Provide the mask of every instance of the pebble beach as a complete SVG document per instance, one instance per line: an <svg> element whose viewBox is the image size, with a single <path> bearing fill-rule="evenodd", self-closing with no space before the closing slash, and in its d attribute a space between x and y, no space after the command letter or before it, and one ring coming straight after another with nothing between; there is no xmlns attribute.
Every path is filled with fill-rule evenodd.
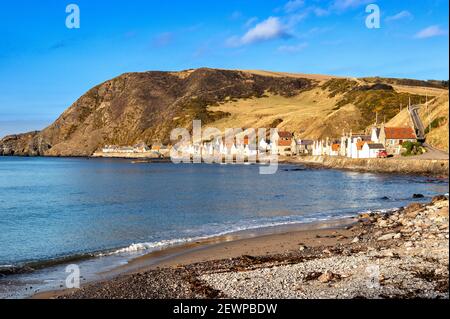
<svg viewBox="0 0 450 319"><path fill-rule="evenodd" d="M40 298L160 299L211 298L276 299L280 298L317 299L339 298L343 299L366 298L448 298L449 228L448 197L438 195L428 204L415 203L399 210L381 213L373 212L360 215L345 226L329 229L296 231L218 244L172 259L153 267L117 277L111 280L89 284L76 291L56 292L35 297Z"/></svg>

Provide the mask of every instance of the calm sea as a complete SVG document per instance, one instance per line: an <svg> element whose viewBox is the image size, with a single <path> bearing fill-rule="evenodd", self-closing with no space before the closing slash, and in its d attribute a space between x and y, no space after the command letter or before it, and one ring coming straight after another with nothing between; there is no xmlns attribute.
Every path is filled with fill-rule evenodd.
<svg viewBox="0 0 450 319"><path fill-rule="evenodd" d="M94 255L99 258L85 262L95 270L112 264L124 256L128 257L169 245L241 230L287 224L309 222L351 216L363 211L393 208L406 205L413 201L412 195L418 193L425 195L424 202L435 195L448 193L448 181L423 177L358 173L333 170L308 169L297 166L281 165L276 175L260 175L258 165L176 165L167 163L135 164L125 160L46 158L20 158L0 157L0 268L21 267L28 265L42 266L76 256ZM34 273L18 276L0 276L0 297L10 297L14 289L10 286L1 288L3 283L28 276L28 280L42 280L42 276L37 279ZM49 283L56 278L47 274Z"/></svg>

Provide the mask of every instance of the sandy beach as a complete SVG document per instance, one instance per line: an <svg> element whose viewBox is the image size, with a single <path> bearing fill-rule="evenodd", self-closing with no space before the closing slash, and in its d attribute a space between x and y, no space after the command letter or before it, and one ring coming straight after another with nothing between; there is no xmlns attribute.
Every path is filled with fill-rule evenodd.
<svg viewBox="0 0 450 319"><path fill-rule="evenodd" d="M42 299L54 298L147 299L190 298L392 298L448 298L448 198L436 197L429 205L413 204L397 212L362 214L358 218L306 225L294 225L234 234L171 248L146 255L111 273L111 280L89 283L74 291L59 291L37 294L33 298Z"/></svg>

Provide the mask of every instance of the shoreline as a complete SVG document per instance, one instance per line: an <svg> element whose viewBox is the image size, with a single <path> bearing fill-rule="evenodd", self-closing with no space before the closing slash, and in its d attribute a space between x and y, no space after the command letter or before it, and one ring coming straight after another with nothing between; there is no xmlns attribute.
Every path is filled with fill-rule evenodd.
<svg viewBox="0 0 450 319"><path fill-rule="evenodd" d="M283 158L280 163L303 165L313 168L331 169L353 171L367 173L394 174L427 176L432 177L445 178L449 178L449 160L415 159L400 158L380 159L355 159L340 157L314 156L300 156L289 158Z"/></svg>
<svg viewBox="0 0 450 319"><path fill-rule="evenodd" d="M92 285L101 284L122 277L167 267L178 267L197 263L208 262L224 258L235 258L256 253L263 254L279 252L279 245L282 240L284 248L289 249L296 248L298 244L289 244L285 239L293 236L302 238L304 242L313 245L320 243L315 243L316 236L320 236L327 242L334 238L334 233L339 230L346 233L345 229L357 222L356 218L344 217L325 221L307 222L257 228L233 232L223 235L215 236L195 241L166 247L146 253L144 255L132 258L128 263L99 274L100 279L82 283L81 288ZM59 298L71 293L73 290L61 289L35 293L30 299L50 299ZM274 244L268 246L266 242Z"/></svg>
<svg viewBox="0 0 450 319"><path fill-rule="evenodd" d="M450 171L448 158L444 160L422 159L415 158L413 159L401 158L379 159L355 159L339 157L315 156L296 156L292 157L280 157L277 164L296 165L302 165L309 168L322 169L330 169L368 173L426 176L440 178L448 178ZM124 160L131 161L132 164L148 164L171 163L170 158L155 158L133 157L106 157L84 156L0 156L0 157L35 158L61 158L70 159L103 160Z"/></svg>
<svg viewBox="0 0 450 319"><path fill-rule="evenodd" d="M69 290L45 292L34 295L33 299L72 298L76 299L93 298L157 299L250 298L397 298L448 298L448 197L438 196L429 204L412 204L397 211L385 213L363 213L356 218L336 220L331 224L326 222L304 225L299 229L297 224L282 228L275 227L241 237L236 234L201 243L199 242L151 253L132 261L129 265L116 269L116 273L106 280L88 283L77 290ZM367 289L366 271L370 265L377 265L381 273L377 279L381 282L377 289ZM279 287L280 281L288 283L289 289Z"/></svg>
<svg viewBox="0 0 450 319"><path fill-rule="evenodd" d="M144 242L139 242L135 245L131 245L132 242L125 242L123 249L120 247L116 250L122 250L126 252L123 257L119 254L115 257L109 259L109 256L102 258L102 262L94 262L90 264L96 264L89 269L85 268L82 271L86 274L94 274L98 271L103 273L104 270L109 270L118 265L122 262L128 262L131 258L135 258L143 254L143 253L147 253L154 249L160 249L158 248L151 248L149 247L154 247L152 242L148 243ZM59 285L64 283L65 276L63 267L67 264L61 265L57 260L58 264L56 265L59 269L49 271L53 271L52 275L53 274L57 274L57 277L52 277L48 276L46 277L41 275L43 272L45 276L46 275L44 271L40 272L36 271L36 276L32 275L28 276L22 276L27 279L23 281L25 285L29 282L36 282L30 279L38 279L45 278L43 279L50 278L56 278L56 280L48 280L49 284L44 285L38 284L33 284L34 290L30 291L30 286L28 286L28 291L21 296L26 297L34 293L36 290L45 291L49 289L53 289L53 287L58 290ZM374 209L381 209L387 207L391 208L395 206L388 206L390 205L394 205L398 207L406 205L406 203L400 203L397 201L403 200L409 202L412 197L408 194L414 194L411 192L406 195L408 197L397 197L393 196L393 198L385 197L379 197L373 198L379 201L383 201L376 205L376 207L372 207ZM286 165L288 166L280 165L280 171L287 171L285 172L294 171L302 171L306 169L304 167L297 169L292 165L296 164L289 164L292 166ZM346 212L350 214L346 216L355 216L359 212L364 211L365 207L371 207L366 204L360 203L361 206L358 209L351 212ZM183 249L191 249L202 250L202 247L197 247L205 244L205 242L201 243L202 245L199 245L197 241L192 246L190 243L190 247L185 246ZM151 249L146 251L142 250L135 254L131 253L131 252L134 247L131 246L135 246L139 249L146 247ZM92 282L93 276L83 276L83 283L88 282ZM228 233L225 237L227 237L227 241L230 240L229 238L233 237L232 240L237 240L236 235ZM431 198L432 195L436 194L435 192L427 193L418 191L417 193L421 193L426 194L425 197ZM158 253L153 256L153 257L166 259L167 256ZM210 232L208 236L214 236L222 233L219 231L215 232ZM314 219L307 219L302 221L294 220L296 222L305 223ZM18 289L11 289L12 293L18 291L20 292L16 296L20 296L21 291ZM339 218L341 217L331 214L331 216L323 216L326 218L330 218L334 217ZM278 232L279 227L272 228L268 233L273 233L276 228ZM447 191L440 186L440 193L446 193ZM268 224L264 225L259 223L258 228L270 226ZM262 232L258 231L251 230L251 232L259 232L256 236L260 237ZM217 240L215 239L209 240L207 244L216 244L212 242ZM118 275L129 270L122 270L117 271ZM82 261L78 262L83 268L86 263ZM123 162L126 166L131 166L128 161L123 161ZM425 183L432 182L434 183L434 180L430 180L426 179L428 180L424 180ZM147 265L155 262L146 260L145 262ZM71 263L78 263L77 259L70 262ZM50 163L53 161L49 160L50 161L42 160L46 163ZM316 220L320 220L322 217L318 215ZM340 214L342 218L343 210L340 210ZM183 241L182 239L175 241L178 243ZM137 262L132 262L133 266L137 265ZM106 256L109 251L106 251L105 254L100 255ZM244 228L238 227L234 231ZM336 170L333 174L339 174ZM191 240L196 241L199 240L195 238ZM137 258L142 262L144 262L141 258ZM261 251L260 253L263 254L267 252ZM229 257L232 258L237 256L233 255ZM440 183L443 181L436 181L436 183ZM42 269L47 270L48 266ZM213 166L211 169L212 170L216 169ZM315 205L311 205L313 210ZM101 263L101 268L97 266ZM293 176L294 180L297 177ZM221 230L225 227L221 227L220 230ZM9 162L7 158L6 163ZM320 174L320 169L319 172L315 172ZM66 161L70 163L70 160ZM81 162L85 162L82 159ZM119 163L122 163L119 159ZM150 166L146 167L150 169ZM384 194L382 192L380 196ZM423 201L426 199L420 199ZM384 200L388 200L385 203ZM283 222L286 219L282 219ZM277 224L271 224L275 226ZM223 241L222 239L217 241ZM113 248L111 251L115 251ZM141 266L140 269L144 269ZM56 281L56 284L52 283ZM7 290L7 285L5 285L5 286ZM371 178L373 176L368 176ZM387 178L389 176L384 176ZM227 228L226 230L231 230ZM128 251L130 254L128 256ZM128 257L131 255L130 259ZM173 240L172 243L175 243ZM422 196L424 195L418 194ZM138 247L141 245L142 247ZM26 289L24 285L24 289ZM13 294L10 296L14 296ZM155 243L158 244L158 242ZM158 245L155 246L158 247ZM62 269L62 271L59 270Z"/></svg>

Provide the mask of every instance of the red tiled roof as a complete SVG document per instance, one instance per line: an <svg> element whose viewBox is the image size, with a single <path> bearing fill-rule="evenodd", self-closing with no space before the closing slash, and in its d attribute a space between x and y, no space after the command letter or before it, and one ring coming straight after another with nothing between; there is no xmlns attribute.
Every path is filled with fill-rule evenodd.
<svg viewBox="0 0 450 319"><path fill-rule="evenodd" d="M356 143L357 147L357 150L362 150L364 146L366 143L365 141L360 141Z"/></svg>
<svg viewBox="0 0 450 319"><path fill-rule="evenodd" d="M292 142L291 140L279 140L278 142L278 146L286 147L287 146L291 146Z"/></svg>
<svg viewBox="0 0 450 319"><path fill-rule="evenodd" d="M288 139L292 138L292 133L290 132L285 131L282 131L278 132L279 137L282 138L290 138Z"/></svg>
<svg viewBox="0 0 450 319"><path fill-rule="evenodd" d="M415 133L413 129L408 127L386 127L385 130L385 134L387 139L415 139L417 138Z"/></svg>
<svg viewBox="0 0 450 319"><path fill-rule="evenodd" d="M339 151L340 147L340 144L332 144L332 151L337 152L335 151Z"/></svg>

